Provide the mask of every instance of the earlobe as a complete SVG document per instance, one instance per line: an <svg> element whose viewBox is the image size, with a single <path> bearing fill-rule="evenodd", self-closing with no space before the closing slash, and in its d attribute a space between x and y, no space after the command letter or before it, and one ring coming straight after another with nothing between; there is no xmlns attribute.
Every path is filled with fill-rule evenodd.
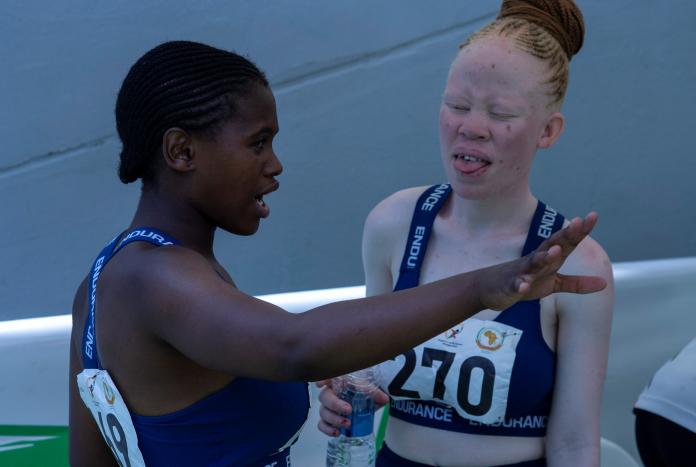
<svg viewBox="0 0 696 467"><path fill-rule="evenodd" d="M174 127L169 129L164 133L162 143L162 154L166 165L175 171L180 172L188 172L195 169L194 158L194 153L192 139L188 133L182 129Z"/></svg>
<svg viewBox="0 0 696 467"><path fill-rule="evenodd" d="M545 149L551 147L555 143L562 133L564 128L564 116L559 112L554 112L549 118L538 140L538 148Z"/></svg>

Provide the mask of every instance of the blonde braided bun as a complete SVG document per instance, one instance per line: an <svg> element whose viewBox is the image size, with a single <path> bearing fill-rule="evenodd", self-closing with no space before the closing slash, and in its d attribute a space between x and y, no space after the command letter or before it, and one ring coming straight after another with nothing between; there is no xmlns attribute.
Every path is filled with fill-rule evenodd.
<svg viewBox="0 0 696 467"><path fill-rule="evenodd" d="M461 49L482 38L493 36L505 37L513 41L516 47L547 63L549 73L548 79L543 83L549 85L550 105L561 103L565 95L568 83L568 62L582 48L585 29L582 12L572 0L503 0L498 17L493 22L479 30L460 46Z"/></svg>
<svg viewBox="0 0 696 467"><path fill-rule="evenodd" d="M546 30L559 44L565 52L568 59L579 52L583 44L585 28L582 13L572 0L503 0L498 18L513 18L523 20L537 25Z"/></svg>

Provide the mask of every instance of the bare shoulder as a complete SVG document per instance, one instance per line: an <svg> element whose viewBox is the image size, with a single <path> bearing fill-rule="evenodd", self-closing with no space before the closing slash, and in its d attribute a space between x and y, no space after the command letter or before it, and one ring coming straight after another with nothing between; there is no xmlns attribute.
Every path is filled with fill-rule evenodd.
<svg viewBox="0 0 696 467"><path fill-rule="evenodd" d="M160 247L142 243L138 245L132 245L133 251L121 251L123 261L118 264L118 282L127 287L140 302L152 309L159 309L156 302L178 300L185 296L200 296L216 288L234 289L231 283L225 282L215 270L211 262L198 252L187 248L175 245Z"/></svg>
<svg viewBox="0 0 696 467"><path fill-rule="evenodd" d="M404 189L396 192L379 202L371 211L367 217L365 224L365 235L374 237L377 239L393 239L395 235L406 235L411 219L417 199L427 188L427 186L421 186Z"/></svg>
<svg viewBox="0 0 696 467"><path fill-rule="evenodd" d="M612 277L612 266L608 255L599 243L591 237L587 237L580 243L566 261L561 271L562 273L573 274L597 275L609 281Z"/></svg>
<svg viewBox="0 0 696 467"><path fill-rule="evenodd" d="M102 294L109 297L123 313L128 313L130 318L141 330L162 338L168 329L188 325L191 315L196 314L200 320L209 318L213 309L233 305L247 297L219 275L209 260L198 252L178 245L164 246L155 246L140 242L127 246L113 260L112 270L106 269L103 273Z"/></svg>
<svg viewBox="0 0 696 467"><path fill-rule="evenodd" d="M366 219L363 234L362 253L367 295L375 295L389 292L393 288L395 276L393 269L400 252L404 249L412 216L418 197L424 192L427 187L415 187L398 191L378 203L372 210Z"/></svg>
<svg viewBox="0 0 696 467"><path fill-rule="evenodd" d="M580 243L572 254L567 259L560 272L564 274L575 275L591 275L603 278L607 284L606 288L601 291L586 295L572 294L559 294L557 298L560 314L568 319L579 320L604 328L608 329L610 325L614 301L614 287L612 267L609 257L600 244L591 237L587 237Z"/></svg>
<svg viewBox="0 0 696 467"><path fill-rule="evenodd" d="M191 249L177 245L161 246L155 246L141 242L133 245L139 251L132 251L132 256L138 257L136 261L129 262L123 271L150 286L153 282L173 280L182 275L188 275L192 273L204 274L213 272L209 261L201 254ZM145 263L147 267L141 267ZM122 254L127 254L125 250Z"/></svg>

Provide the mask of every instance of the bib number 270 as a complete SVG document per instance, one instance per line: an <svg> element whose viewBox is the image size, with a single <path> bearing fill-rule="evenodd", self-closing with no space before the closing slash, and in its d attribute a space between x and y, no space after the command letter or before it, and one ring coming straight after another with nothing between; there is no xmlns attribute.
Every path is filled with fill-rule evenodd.
<svg viewBox="0 0 696 467"><path fill-rule="evenodd" d="M472 356L463 360L459 367L456 392L457 404L466 412L475 416L483 415L490 409L493 401L493 391L496 373L494 364L487 358L480 356ZM455 359L455 353L440 349L435 349L424 347L420 365L427 368L433 368L433 362L439 361L440 365L437 371L432 391L433 399L444 400L446 389L445 381ZM388 390L392 396L413 399L421 399L421 394L417 391L405 389L404 386L410 377L416 369L417 361L417 354L413 348L403 354L405 358L405 364L389 384ZM469 398L472 372L477 368L483 371L483 377L480 389L480 395L478 403L472 404Z"/></svg>

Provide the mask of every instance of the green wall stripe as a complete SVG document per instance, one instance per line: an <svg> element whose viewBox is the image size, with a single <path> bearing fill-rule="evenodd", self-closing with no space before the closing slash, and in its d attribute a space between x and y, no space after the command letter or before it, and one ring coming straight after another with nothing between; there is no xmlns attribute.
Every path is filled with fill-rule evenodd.
<svg viewBox="0 0 696 467"><path fill-rule="evenodd" d="M16 467L69 467L68 460L68 426L63 426L0 425L0 465ZM41 440L21 439L32 437L50 437L50 439ZM20 439L11 441L6 437L19 437Z"/></svg>

